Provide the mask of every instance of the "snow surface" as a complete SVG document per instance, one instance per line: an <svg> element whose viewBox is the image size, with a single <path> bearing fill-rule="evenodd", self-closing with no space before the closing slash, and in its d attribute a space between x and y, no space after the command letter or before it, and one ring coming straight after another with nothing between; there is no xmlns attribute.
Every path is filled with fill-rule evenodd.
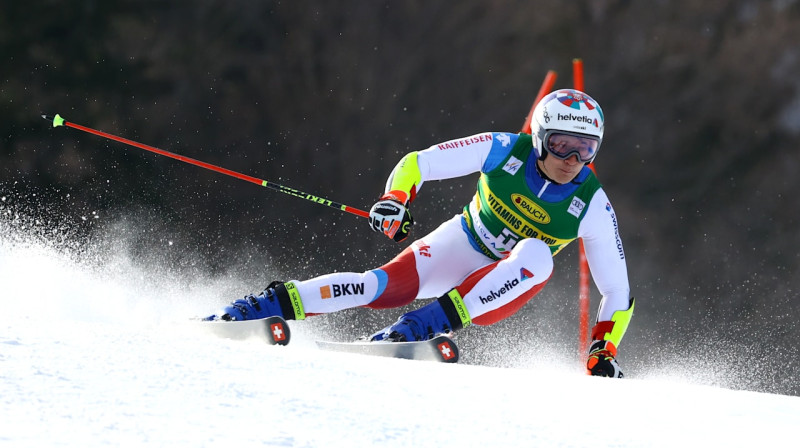
<svg viewBox="0 0 800 448"><path fill-rule="evenodd" d="M220 304L221 280L198 277L179 285L163 269L118 256L93 263L34 238L29 240L0 227L0 286L3 313L0 319L0 446L73 446L77 447L154 446L408 447L673 447L789 447L800 422L800 398L692 384L691 378L646 376L642 379L615 380L589 377L572 368L555 366L551 369L506 368L386 359L319 351L312 342L320 336L312 321L292 322L293 340L289 347L270 347L257 340L233 341L218 338L187 322L189 317L212 311Z"/></svg>

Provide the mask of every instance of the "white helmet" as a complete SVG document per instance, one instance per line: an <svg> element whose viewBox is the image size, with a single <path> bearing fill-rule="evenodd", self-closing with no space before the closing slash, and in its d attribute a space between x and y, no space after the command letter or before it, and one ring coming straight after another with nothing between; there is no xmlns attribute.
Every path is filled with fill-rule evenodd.
<svg viewBox="0 0 800 448"><path fill-rule="evenodd" d="M603 138L604 126L604 116L601 108L590 96L580 91L572 89L561 89L546 95L536 106L532 118L531 131L534 142L534 146L539 158L544 158L547 154L551 154L558 158L565 159L575 154L581 162L591 163L596 156ZM562 135L578 137L579 145L571 145L563 149L556 149L550 139L555 135Z"/></svg>

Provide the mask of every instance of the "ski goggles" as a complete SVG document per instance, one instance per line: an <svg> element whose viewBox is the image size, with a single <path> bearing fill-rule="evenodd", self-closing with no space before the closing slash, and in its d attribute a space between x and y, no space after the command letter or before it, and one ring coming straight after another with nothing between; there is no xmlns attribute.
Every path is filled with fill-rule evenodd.
<svg viewBox="0 0 800 448"><path fill-rule="evenodd" d="M575 154L579 161L584 163L591 162L596 155L599 145L598 139L579 134L574 134L562 131L551 131L546 133L543 141L543 145L550 154L559 159L565 160Z"/></svg>

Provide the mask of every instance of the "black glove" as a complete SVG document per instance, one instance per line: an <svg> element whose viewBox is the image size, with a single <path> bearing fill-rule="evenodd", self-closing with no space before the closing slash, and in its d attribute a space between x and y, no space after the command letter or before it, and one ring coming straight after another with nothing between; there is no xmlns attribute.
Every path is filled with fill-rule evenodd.
<svg viewBox="0 0 800 448"><path fill-rule="evenodd" d="M370 211L369 218L370 224L373 230L384 233L387 236L397 242L400 242L407 238L413 223L413 219L408 209L402 204L396 201L389 199L383 199L374 204Z"/></svg>
<svg viewBox="0 0 800 448"><path fill-rule="evenodd" d="M613 344L607 341L599 340L594 340L589 350L589 355L587 363L587 373L593 376L609 377L614 378L623 378L623 374L615 358L617 350Z"/></svg>

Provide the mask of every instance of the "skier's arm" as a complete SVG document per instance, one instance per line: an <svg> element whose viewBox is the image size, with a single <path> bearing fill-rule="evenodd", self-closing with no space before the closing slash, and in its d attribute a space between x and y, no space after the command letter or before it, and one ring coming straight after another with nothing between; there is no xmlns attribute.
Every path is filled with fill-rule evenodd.
<svg viewBox="0 0 800 448"><path fill-rule="evenodd" d="M633 302L631 298L626 261L616 215L604 190L599 189L590 202L586 214L580 225L579 235L582 239L592 276L602 296L601 302L597 317L597 323L612 322L614 327L611 331L605 331L600 335L601 339L609 340L618 346L627 328L633 309ZM606 324L602 329L606 329L612 324Z"/></svg>
<svg viewBox="0 0 800 448"><path fill-rule="evenodd" d="M389 176L384 193L370 211L370 224L373 230L381 232L399 243L408 237L413 220L408 207L425 181L447 179L462 176L483 170L488 170L505 158L518 137L512 134L482 133L460 139L453 140L435 145L425 150L412 152L403 157Z"/></svg>
<svg viewBox="0 0 800 448"><path fill-rule="evenodd" d="M384 197L406 204L412 201L425 181L447 179L464 176L482 170L488 158L493 159L501 156L503 151L507 152L513 144L495 144L497 133L483 133L434 145L427 149L410 153L401 159L392 172L387 180ZM513 134L503 134L515 138Z"/></svg>
<svg viewBox="0 0 800 448"><path fill-rule="evenodd" d="M624 377L616 359L618 347L627 329L633 314L635 302L629 297L630 293L625 256L619 232L617 217L604 191L600 188L589 203L587 212L579 227L579 235L583 240L587 258L594 281L603 295L597 317L597 321L591 332L592 341L587 360L587 373L592 375L619 378Z"/></svg>

